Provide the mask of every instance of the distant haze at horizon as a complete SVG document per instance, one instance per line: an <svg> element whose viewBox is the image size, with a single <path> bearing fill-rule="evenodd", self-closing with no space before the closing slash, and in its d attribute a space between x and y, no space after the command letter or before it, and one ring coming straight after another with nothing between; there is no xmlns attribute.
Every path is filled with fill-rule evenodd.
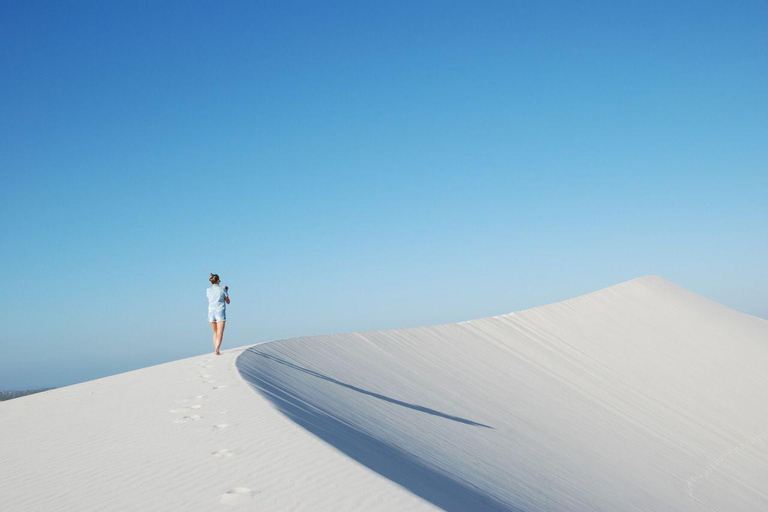
<svg viewBox="0 0 768 512"><path fill-rule="evenodd" d="M768 318L768 35L768 4L706 2L690 7L659 2L625 5L604 2L574 5L491 3L480 6L427 2L411 5L152 4L94 5L40 2L6 5L0 23L0 55L9 78L0 82L1 262L11 289L0 298L7 321L0 337L0 390L61 386L209 351L212 333L205 319L207 275L217 271L232 290L224 348L301 335L423 326L497 315L567 299L644 275L654 274L745 313Z"/></svg>

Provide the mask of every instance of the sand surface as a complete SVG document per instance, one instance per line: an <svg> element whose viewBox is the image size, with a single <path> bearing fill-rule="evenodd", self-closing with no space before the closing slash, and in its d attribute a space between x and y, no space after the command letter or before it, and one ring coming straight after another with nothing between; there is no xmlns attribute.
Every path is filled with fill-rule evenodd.
<svg viewBox="0 0 768 512"><path fill-rule="evenodd" d="M331 447L286 418L242 380L233 363L243 348L226 351L219 357L208 355L177 361L0 403L0 512L111 511L212 511L219 510L322 511L345 510L353 511L432 510L436 508Z"/></svg>
<svg viewBox="0 0 768 512"><path fill-rule="evenodd" d="M446 510L517 510L525 512L581 511L768 512L768 321L739 313L656 277L644 277L560 303L497 317L435 327L302 338L275 342L249 349L237 360L243 374L293 420L361 462Z"/></svg>
<svg viewBox="0 0 768 512"><path fill-rule="evenodd" d="M164 510L314 510L318 511L503 510L531 512L608 511L765 512L768 505L768 321L739 313L656 277L645 277L552 305L491 318L434 327L297 338L178 361L0 403L0 507L3 511Z"/></svg>

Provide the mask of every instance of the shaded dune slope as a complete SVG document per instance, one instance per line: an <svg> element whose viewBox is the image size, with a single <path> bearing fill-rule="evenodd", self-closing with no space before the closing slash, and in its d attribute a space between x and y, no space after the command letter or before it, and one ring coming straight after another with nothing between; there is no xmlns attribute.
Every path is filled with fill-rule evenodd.
<svg viewBox="0 0 768 512"><path fill-rule="evenodd" d="M768 322L724 307L657 277L643 277L564 302L492 318L431 327L298 338L254 346L239 356L236 363L241 375L292 420L356 460L445 510L576 511L768 511Z"/></svg>

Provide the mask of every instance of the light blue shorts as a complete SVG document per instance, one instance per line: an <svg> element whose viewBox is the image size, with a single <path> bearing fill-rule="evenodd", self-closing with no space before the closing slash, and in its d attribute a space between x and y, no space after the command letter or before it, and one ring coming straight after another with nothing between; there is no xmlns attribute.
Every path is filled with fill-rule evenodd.
<svg viewBox="0 0 768 512"><path fill-rule="evenodd" d="M208 311L208 322L226 321L226 310L216 310L212 311Z"/></svg>

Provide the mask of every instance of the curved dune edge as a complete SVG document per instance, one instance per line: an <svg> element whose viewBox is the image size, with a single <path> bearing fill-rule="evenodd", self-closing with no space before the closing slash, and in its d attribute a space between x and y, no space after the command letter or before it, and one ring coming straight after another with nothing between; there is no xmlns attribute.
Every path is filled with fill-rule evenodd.
<svg viewBox="0 0 768 512"><path fill-rule="evenodd" d="M748 512L768 509L768 408L764 407L768 384L768 322L725 307L651 275L559 303L487 319L423 328L296 338L250 347L235 362L243 378L295 423L381 475L444 510L587 511L699 511Z"/></svg>

